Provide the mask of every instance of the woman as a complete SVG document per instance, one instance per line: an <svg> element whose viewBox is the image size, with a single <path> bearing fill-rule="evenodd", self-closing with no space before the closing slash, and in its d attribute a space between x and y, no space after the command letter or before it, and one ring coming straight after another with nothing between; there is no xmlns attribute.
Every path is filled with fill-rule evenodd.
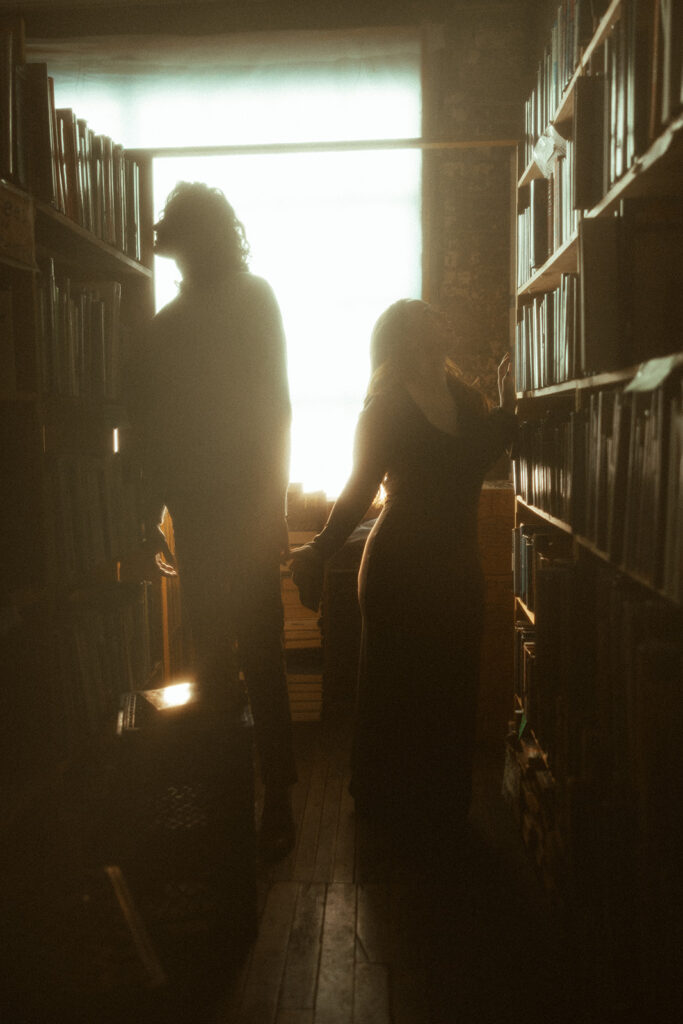
<svg viewBox="0 0 683 1024"><path fill-rule="evenodd" d="M422 301L401 300L385 311L374 327L371 344L371 382L356 431L353 470L320 535L293 554L292 571L304 604L318 608L326 560L340 548L369 508L382 481L387 494L383 509L365 544L359 577L362 631L351 788L358 812L404 827L434 831L446 826L451 835L464 825L469 806L484 592L477 545L478 500L485 473L511 442L515 426L515 400L509 355L505 355L498 369L500 407L489 411L482 394L465 384L446 354L451 338L444 318Z"/></svg>
<svg viewBox="0 0 683 1024"><path fill-rule="evenodd" d="M205 690L238 698L238 671L243 671L253 712L256 744L266 793L260 841L264 855L275 860L290 851L295 839L288 791L296 778L282 640L283 616L280 586L280 558L288 554L284 504L289 471L290 406L284 333L278 303L267 281L248 273L248 248L243 227L223 193L204 184L180 182L168 198L161 221L155 225L157 254L174 259L183 277L179 294L155 316L132 369L130 401L147 489L149 535L158 546L161 536L155 528L165 504L172 515L183 601L191 625L197 678Z"/></svg>

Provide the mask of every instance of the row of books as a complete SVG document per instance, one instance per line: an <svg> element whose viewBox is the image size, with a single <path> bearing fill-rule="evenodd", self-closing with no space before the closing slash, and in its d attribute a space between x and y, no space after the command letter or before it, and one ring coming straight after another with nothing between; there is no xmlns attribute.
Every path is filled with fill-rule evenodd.
<svg viewBox="0 0 683 1024"><path fill-rule="evenodd" d="M679 377L672 387L663 386L652 391L632 395L630 405L614 403L611 433L603 442L605 449L607 502L611 501L612 521L618 523L623 509L623 529L613 531L616 553L620 553L624 567L679 601L681 594L681 439L682 424L681 417L683 381ZM603 434L610 430L608 417L607 428L602 427ZM628 449L622 436L627 431Z"/></svg>
<svg viewBox="0 0 683 1024"><path fill-rule="evenodd" d="M633 365L664 354L672 350L671 325L683 319L683 203L676 199L666 200L640 198L621 201L618 217L583 217L578 224L578 285L560 276L560 286L548 292L544 298L529 298L529 307L522 307L517 332L517 352L520 385L525 389L560 383L568 378L582 377ZM527 259L527 247L535 248L533 217L519 258ZM526 267L520 276L525 276L532 268Z"/></svg>
<svg viewBox="0 0 683 1024"><path fill-rule="evenodd" d="M591 0L564 0L558 7L552 28L550 41L537 68L535 86L525 105L525 138L524 145L525 165L532 161L534 144L545 128L552 120L565 88L578 65L584 47L591 37L596 23L596 17L602 13L603 4L597 4Z"/></svg>
<svg viewBox="0 0 683 1024"><path fill-rule="evenodd" d="M575 497L577 490L576 473L579 454L582 450L579 445L579 430L574 426L580 413L549 413L537 420L520 422L513 454L513 481L516 494L528 504L538 508L573 527L577 516Z"/></svg>
<svg viewBox="0 0 683 1024"><path fill-rule="evenodd" d="M518 214L517 257L517 287L523 287L531 275L547 261L550 256L573 238L578 228L579 214L574 205L574 189L575 157L573 143L567 141L566 154L553 159L551 177L534 178L529 184L529 203Z"/></svg>
<svg viewBox="0 0 683 1024"><path fill-rule="evenodd" d="M523 523L514 527L512 533L513 571L513 589L515 596L520 598L531 612L535 612L536 574L539 567L550 559L555 562L566 562L571 554L569 536L562 534L548 526L535 523Z"/></svg>
<svg viewBox="0 0 683 1024"><path fill-rule="evenodd" d="M52 205L100 238L138 261L141 257L140 220L140 168L138 163L124 152L123 147L104 134L98 134L69 107L47 110L56 131L50 149L54 174L41 194ZM47 167L47 149L44 158Z"/></svg>
<svg viewBox="0 0 683 1024"><path fill-rule="evenodd" d="M60 456L50 460L48 479L48 501L51 517L50 537L55 572L64 586L72 586L89 577L97 567L106 565L135 549L140 540L137 502L133 484L127 480L120 454L112 454L103 458L92 456L69 457Z"/></svg>
<svg viewBox="0 0 683 1024"><path fill-rule="evenodd" d="M579 779L598 788L624 779L633 791L643 832L650 831L651 802L659 798L649 785L657 756L655 735L651 730L651 718L663 716L679 702L675 692L667 694L660 709L647 706L656 691L679 684L682 653L679 614L670 603L637 587L633 582L603 566L575 562L544 547L550 540L540 527L534 558L534 623L519 613L515 625L515 686L527 724L533 729L557 780ZM643 688L644 676L656 676L650 687Z"/></svg>
<svg viewBox="0 0 683 1024"><path fill-rule="evenodd" d="M582 409L564 415L558 412L520 425L513 466L516 493L526 502L559 518L622 569L679 602L681 597L681 500L683 435L683 381L679 371L652 388L632 392L607 388L591 393Z"/></svg>
<svg viewBox="0 0 683 1024"><path fill-rule="evenodd" d="M558 751L563 741L561 733L568 726L562 719L561 711L573 691L572 676L573 655L570 646L575 580L575 567L570 559L555 556L551 551L541 553L542 543L537 546L533 556L533 591L535 620L532 625L523 615L517 616L515 624L515 689L521 704L525 720L539 741L552 771L559 779L564 776L566 768Z"/></svg>
<svg viewBox="0 0 683 1024"><path fill-rule="evenodd" d="M605 41L593 54L586 74L580 75L574 84L574 138L581 152L579 188L583 197L577 208L590 209L615 180L619 179L683 106L683 13L679 4L670 0L623 0ZM526 166L534 159L534 147L547 126L553 122L564 89L578 63L581 48L587 43L607 4L563 4L558 10L551 41L538 68L536 85L526 104L524 157Z"/></svg>
<svg viewBox="0 0 683 1024"><path fill-rule="evenodd" d="M629 580L598 564L541 558L536 568L536 611L534 624L520 613L515 625L515 684L521 704L519 729L536 742L543 756L534 759L542 771L549 766L554 784L550 818L546 800L526 801L526 811L533 819L526 827L540 836L559 827L566 898L588 909L598 952L607 942L610 953L599 966L609 968L615 951L628 952L630 969L654 985L677 976L670 958L679 945L670 946L671 935L680 936L679 905L670 901L680 887L681 836L672 823L678 805L682 760L680 734L683 723L680 684L683 655L679 613L671 604L642 590Z"/></svg>
<svg viewBox="0 0 683 1024"><path fill-rule="evenodd" d="M579 280L576 274L562 274L558 288L550 292L533 296L530 302L520 308L520 319L516 326L515 349L515 365L516 387L518 391L529 391L580 377L579 354Z"/></svg>
<svg viewBox="0 0 683 1024"><path fill-rule="evenodd" d="M64 615L67 619L56 635L56 665L51 680L51 703L55 716L53 729L58 755L65 757L82 748L85 737L100 735L104 727L114 734L121 693L142 689L148 684L152 670L148 584L143 583L129 584L113 583L107 587L100 587L84 601Z"/></svg>
<svg viewBox="0 0 683 1024"><path fill-rule="evenodd" d="M121 390L122 350L125 328L121 321L121 283L116 281L79 282L68 277L56 275L54 259L45 260L38 282L36 338L41 390L51 394L104 398L118 398Z"/></svg>
<svg viewBox="0 0 683 1024"><path fill-rule="evenodd" d="M574 133L577 154L576 203L579 208L590 209L618 181L683 106L683 79L682 75L683 45L681 41L682 16L679 4L625 0L620 16L603 45L593 58L590 74L579 77L575 86Z"/></svg>
<svg viewBox="0 0 683 1024"><path fill-rule="evenodd" d="M680 532L680 452L676 447L681 425L681 377L677 374L657 387L633 392L605 389L591 395L585 411L575 414L573 424L575 452L573 470L575 495L573 514L574 528L623 569L679 602L681 591Z"/></svg>
<svg viewBox="0 0 683 1024"><path fill-rule="evenodd" d="M136 260L141 259L140 218L140 165L107 135L97 133L70 108L56 107L53 81L44 62L25 62L23 36L17 24L0 25L0 179L9 181L58 210L100 238Z"/></svg>

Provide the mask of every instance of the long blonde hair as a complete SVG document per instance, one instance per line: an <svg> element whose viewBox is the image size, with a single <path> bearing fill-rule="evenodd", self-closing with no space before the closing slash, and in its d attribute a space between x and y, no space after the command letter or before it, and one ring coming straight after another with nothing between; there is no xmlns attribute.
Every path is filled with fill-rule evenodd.
<svg viewBox="0 0 683 1024"><path fill-rule="evenodd" d="M404 298L393 303L377 319L372 332L370 346L371 373L366 394L366 401L379 392L404 384L406 378L407 356L415 341L415 323L414 310L420 306L428 308L426 303ZM446 357L444 364L447 378L463 405L476 415L482 415L487 409L489 404L483 393L475 386L467 383L460 368L450 357Z"/></svg>

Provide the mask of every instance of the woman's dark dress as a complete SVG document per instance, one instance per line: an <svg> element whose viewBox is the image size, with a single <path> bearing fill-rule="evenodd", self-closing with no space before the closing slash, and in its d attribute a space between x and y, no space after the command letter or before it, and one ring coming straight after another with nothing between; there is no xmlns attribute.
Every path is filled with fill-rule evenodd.
<svg viewBox="0 0 683 1024"><path fill-rule="evenodd" d="M514 430L514 417L500 409L485 412L462 385L455 381L451 384L458 411L458 436L436 429L404 389L395 387L370 397L360 417L356 434L353 473L316 543L326 558L340 548L384 481L388 497L366 544L359 575L359 595L363 622L351 791L359 811L409 825L433 826L463 820L469 807L479 658L484 596L477 540L477 515L480 490L486 470L501 455Z"/></svg>

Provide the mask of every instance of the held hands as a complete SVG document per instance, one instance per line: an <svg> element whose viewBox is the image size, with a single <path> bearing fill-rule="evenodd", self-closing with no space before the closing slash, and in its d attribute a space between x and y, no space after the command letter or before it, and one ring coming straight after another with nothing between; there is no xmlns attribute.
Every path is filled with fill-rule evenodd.
<svg viewBox="0 0 683 1024"><path fill-rule="evenodd" d="M291 565L292 579L299 591L301 604L313 611L318 611L321 601L324 578L324 558L313 544L307 544L293 550L291 554Z"/></svg>
<svg viewBox="0 0 683 1024"><path fill-rule="evenodd" d="M129 553L121 560L120 572L122 581L154 581L160 576L176 577L177 573L174 556L170 550L161 529L158 527L150 531L150 537L140 545L136 551Z"/></svg>
<svg viewBox="0 0 683 1024"><path fill-rule="evenodd" d="M514 414L516 405L516 399L514 377L512 370L512 364L510 352L506 352L499 365L497 371L498 388L500 404L500 407L509 412Z"/></svg>

